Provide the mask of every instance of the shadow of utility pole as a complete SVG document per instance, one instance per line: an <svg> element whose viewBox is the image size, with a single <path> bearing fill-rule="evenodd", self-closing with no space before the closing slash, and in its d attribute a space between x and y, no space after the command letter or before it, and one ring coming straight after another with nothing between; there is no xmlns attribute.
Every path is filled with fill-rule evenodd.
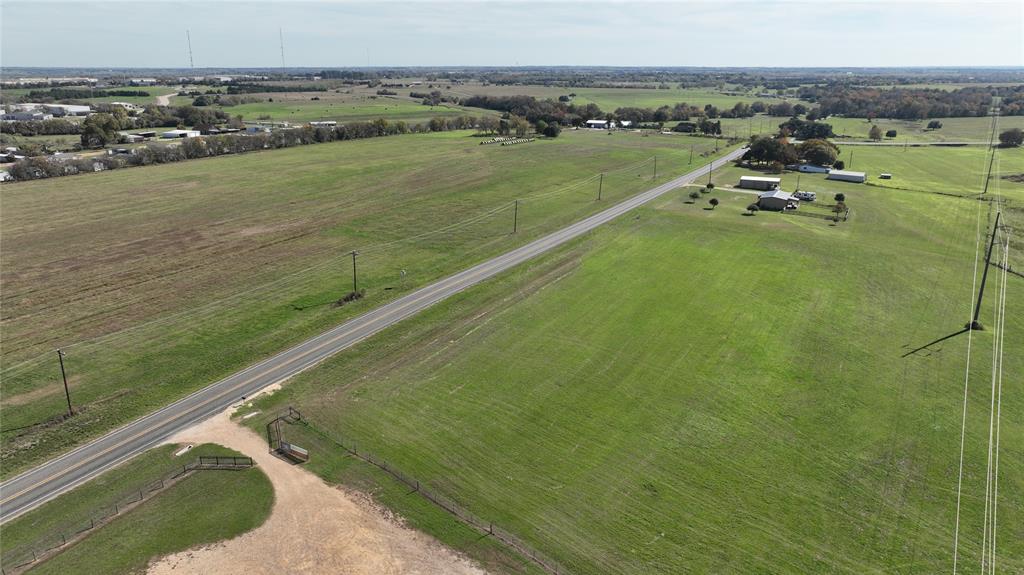
<svg viewBox="0 0 1024 575"><path fill-rule="evenodd" d="M970 331L970 325L958 331L937 339L924 345L907 352L900 357L905 358L911 355L913 355L934 345L941 342Z"/></svg>

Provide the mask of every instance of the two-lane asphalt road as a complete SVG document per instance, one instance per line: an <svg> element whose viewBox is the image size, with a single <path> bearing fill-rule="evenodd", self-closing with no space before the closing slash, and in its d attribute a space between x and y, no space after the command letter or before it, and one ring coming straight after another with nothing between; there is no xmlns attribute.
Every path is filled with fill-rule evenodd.
<svg viewBox="0 0 1024 575"><path fill-rule="evenodd" d="M227 408L230 404L267 386L281 381L434 304L530 259L553 249L617 217L707 173L738 157L745 150L737 149L714 162L711 168L707 165L628 199L605 210L528 244L436 282L382 306L213 384L89 443L22 474L0 485L0 522L5 522L53 498L154 445L174 433Z"/></svg>

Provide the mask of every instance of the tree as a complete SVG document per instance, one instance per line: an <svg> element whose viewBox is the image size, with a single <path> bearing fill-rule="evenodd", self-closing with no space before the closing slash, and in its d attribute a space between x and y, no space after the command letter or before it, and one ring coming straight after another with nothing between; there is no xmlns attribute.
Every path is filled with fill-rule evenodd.
<svg viewBox="0 0 1024 575"><path fill-rule="evenodd" d="M712 210L714 210L719 204L719 200L716 198L711 198L708 203L712 206Z"/></svg>
<svg viewBox="0 0 1024 575"><path fill-rule="evenodd" d="M704 191L709 192L715 188L715 184L711 182L709 182L704 186Z"/></svg>
<svg viewBox="0 0 1024 575"><path fill-rule="evenodd" d="M689 193L689 198L691 199L690 204L696 203L696 200L700 198L701 196L701 192L697 190L694 190Z"/></svg>
<svg viewBox="0 0 1024 575"><path fill-rule="evenodd" d="M755 215L759 210L760 209L758 204L756 203L752 203L747 206L748 213L751 215Z"/></svg>
<svg viewBox="0 0 1024 575"><path fill-rule="evenodd" d="M835 193L834 198L837 203L841 203L845 201L845 194L843 193Z"/></svg>
<svg viewBox="0 0 1024 575"><path fill-rule="evenodd" d="M869 138L875 141L879 141L883 138L883 133L881 129L878 125L873 124L869 132Z"/></svg>
<svg viewBox="0 0 1024 575"><path fill-rule="evenodd" d="M82 132L80 137L82 146L90 148L99 148L111 143L119 141L120 137L117 131L121 129L120 122L111 114L98 113L87 117L83 124Z"/></svg>
<svg viewBox="0 0 1024 575"><path fill-rule="evenodd" d="M560 124L556 123L548 124L543 132L545 136L549 137L554 138L559 136L562 128Z"/></svg>
<svg viewBox="0 0 1024 575"><path fill-rule="evenodd" d="M843 170L845 167L845 162L841 160L837 160L833 165L833 168L839 170Z"/></svg>
<svg viewBox="0 0 1024 575"><path fill-rule="evenodd" d="M839 149L832 143L826 140L814 138L803 142L797 146L797 152L800 158L812 164L823 166L829 166L834 164L838 157L839 153Z"/></svg>
<svg viewBox="0 0 1024 575"><path fill-rule="evenodd" d="M548 127L548 123L543 120L538 120L535 124L535 132L539 134L543 134Z"/></svg>
<svg viewBox="0 0 1024 575"><path fill-rule="evenodd" d="M897 135L897 131L893 129L891 129L887 131L886 130L885 137L890 138L895 138Z"/></svg>
<svg viewBox="0 0 1024 575"><path fill-rule="evenodd" d="M1000 147L1017 147L1024 144L1024 132L1018 128L1014 128L1002 132L999 136L1000 143Z"/></svg>
<svg viewBox="0 0 1024 575"><path fill-rule="evenodd" d="M938 129L942 128L942 122L938 120L931 120L927 125L927 129L931 130Z"/></svg>

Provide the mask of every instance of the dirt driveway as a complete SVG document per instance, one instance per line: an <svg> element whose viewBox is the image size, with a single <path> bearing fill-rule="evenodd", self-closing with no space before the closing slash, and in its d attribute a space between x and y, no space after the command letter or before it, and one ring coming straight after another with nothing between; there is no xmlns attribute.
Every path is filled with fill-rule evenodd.
<svg viewBox="0 0 1024 575"><path fill-rule="evenodd" d="M315 573L384 575L390 574L484 574L481 568L423 533L404 527L367 499L327 484L318 477L269 454L264 440L251 431L232 422L226 412L168 439L173 443L218 443L253 457L272 482L275 492L275 502L271 516L264 525L237 538L207 547L180 552L155 561L148 569L149 575L184 574L245 574Z"/></svg>

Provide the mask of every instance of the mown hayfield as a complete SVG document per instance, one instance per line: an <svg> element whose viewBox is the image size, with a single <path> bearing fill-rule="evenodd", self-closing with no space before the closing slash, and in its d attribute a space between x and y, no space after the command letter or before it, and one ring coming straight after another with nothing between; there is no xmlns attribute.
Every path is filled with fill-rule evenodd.
<svg viewBox="0 0 1024 575"><path fill-rule="evenodd" d="M959 195L979 189L985 162L981 150L920 149L904 153L874 149L855 160L861 170L893 172L904 189L800 179L821 196L843 190L854 217L837 225L814 217L768 213L743 215L752 195L716 189L720 207L708 210L707 195L690 205L685 188L543 259L472 290L298 377L260 406L265 411L293 404L314 424L370 452L514 533L577 573L936 573L951 570L967 336L959 336L904 358L908 351L960 329L969 315L977 224L989 221L991 203ZM1002 404L999 500L999 567L1009 573L1024 569L1024 401L1012 383L1023 368L1024 282L1010 275ZM981 544L993 332L973 333L959 555L963 572L976 572ZM1024 186L999 180L1013 226L1023 221ZM338 464L321 468L327 479L359 484L370 480L360 466ZM1024 171L1021 152L1012 150L1001 159L1002 170ZM945 184L914 179L929 168L944 168ZM309 435L320 459L342 458ZM419 497L385 499L400 510ZM991 326L992 290L981 316ZM739 175L736 170L722 173L720 185Z"/></svg>
<svg viewBox="0 0 1024 575"><path fill-rule="evenodd" d="M193 547L233 538L260 525L269 517L274 500L273 487L265 474L256 467L244 470L195 472L91 532L81 541L31 568L30 573L87 573L123 574L140 572L151 559ZM113 506L134 490L143 489L175 468L201 455L242 455L218 445L202 444L177 457L173 456L180 446L168 445L156 448L0 527L5 552L4 567L8 570L22 561L28 549L43 550L61 541L61 533L69 534L112 512Z"/></svg>
<svg viewBox="0 0 1024 575"><path fill-rule="evenodd" d="M927 129L928 120L905 120L877 119L873 120L883 131L896 130L898 135L894 138L882 138L886 141L901 143L905 141L965 142L988 142L991 134L991 117L980 117L978 118L941 118L942 128L933 130ZM851 118L831 117L823 121L832 124L834 133L841 138L848 138L858 141L870 141L869 132L873 124L862 118ZM1024 128L1024 116L1004 116L999 118L997 133L1010 128Z"/></svg>
<svg viewBox="0 0 1024 575"><path fill-rule="evenodd" d="M151 410L302 339L437 278L511 248L689 169L690 145L695 147L693 168L702 164L714 142L699 138L566 131L561 138L511 146L483 145L468 132L414 135L325 144L3 186L2 276L3 333L0 414L3 420L3 475ZM73 400L80 414L65 422L49 421L66 411L54 349L64 347ZM350 251L358 249L359 288L367 290L364 300L339 307L334 303L352 289ZM599 172L606 172L602 202L595 201ZM515 200L520 198L517 233L512 235ZM652 179L654 155L659 159L658 179Z"/></svg>

